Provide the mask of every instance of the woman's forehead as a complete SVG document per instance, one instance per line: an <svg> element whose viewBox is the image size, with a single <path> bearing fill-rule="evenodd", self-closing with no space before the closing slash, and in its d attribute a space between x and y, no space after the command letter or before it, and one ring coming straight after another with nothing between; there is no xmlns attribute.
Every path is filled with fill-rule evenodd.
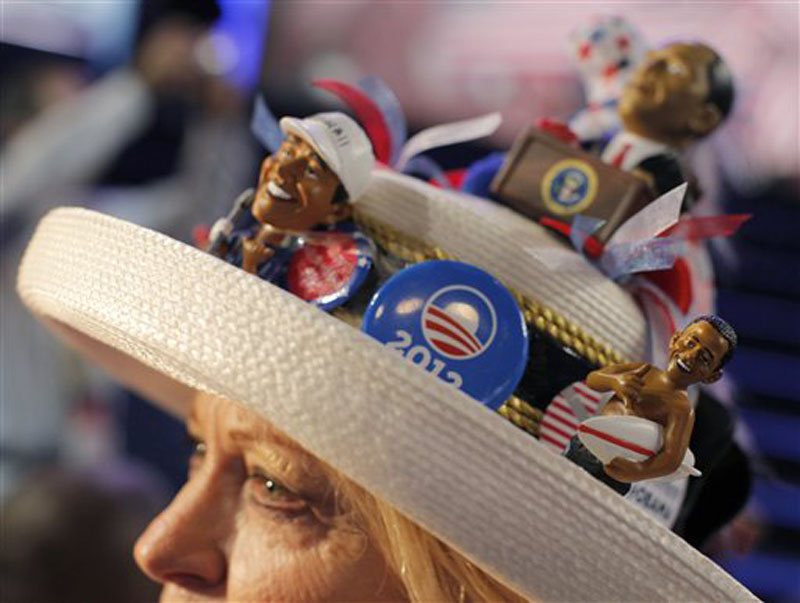
<svg viewBox="0 0 800 603"><path fill-rule="evenodd" d="M233 401L203 393L198 393L193 402L188 421L190 426L195 426L205 429L213 428L221 431L242 443L273 445L279 445L297 452L307 454L297 444L282 432L275 428L265 419L256 413Z"/></svg>

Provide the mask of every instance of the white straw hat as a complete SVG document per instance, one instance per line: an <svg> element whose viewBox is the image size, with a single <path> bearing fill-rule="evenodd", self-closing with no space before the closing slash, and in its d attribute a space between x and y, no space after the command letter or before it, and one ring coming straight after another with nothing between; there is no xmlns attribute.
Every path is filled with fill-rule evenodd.
<svg viewBox="0 0 800 603"><path fill-rule="evenodd" d="M719 601L753 599L748 591L701 553L564 458L558 457L506 419L396 355L366 335L284 291L196 249L158 233L88 210L57 209L43 219L27 250L19 274L18 291L34 313L64 339L126 383L181 416L195 388L237 400L269 420L310 451L411 518L489 572L527 596L549 600ZM376 172L358 207L359 219L385 248L402 255L412 233L421 248L419 260L431 254L450 255L488 270L508 285L522 304L529 323L587 357L608 361L637 356L644 348L646 331L642 316L626 294L575 255L569 256L539 226L487 201L443 191L391 172ZM558 273L545 262L561 257Z"/></svg>

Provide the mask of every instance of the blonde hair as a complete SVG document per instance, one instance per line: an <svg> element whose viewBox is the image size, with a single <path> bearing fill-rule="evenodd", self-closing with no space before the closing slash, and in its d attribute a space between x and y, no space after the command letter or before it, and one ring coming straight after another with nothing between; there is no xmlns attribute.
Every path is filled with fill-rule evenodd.
<svg viewBox="0 0 800 603"><path fill-rule="evenodd" d="M339 504L348 510L349 521L363 530L368 539L383 557L397 581L405 590L409 600L422 602L439 601L451 601L459 603L486 601L522 602L527 600L476 566L455 550L407 518L388 503L378 498L335 471L327 468L337 476L334 481Z"/></svg>

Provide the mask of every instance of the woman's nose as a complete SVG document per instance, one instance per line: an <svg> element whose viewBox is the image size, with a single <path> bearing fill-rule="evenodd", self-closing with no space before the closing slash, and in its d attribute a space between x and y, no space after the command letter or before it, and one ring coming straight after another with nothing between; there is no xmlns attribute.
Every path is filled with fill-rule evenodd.
<svg viewBox="0 0 800 603"><path fill-rule="evenodd" d="M227 560L221 544L226 539L224 517L219 494L213 492L208 479L202 480L199 476L190 480L166 509L154 519L138 540L134 549L134 556L138 565L150 578L163 583L174 583L188 590L205 591L224 585L227 571Z"/></svg>

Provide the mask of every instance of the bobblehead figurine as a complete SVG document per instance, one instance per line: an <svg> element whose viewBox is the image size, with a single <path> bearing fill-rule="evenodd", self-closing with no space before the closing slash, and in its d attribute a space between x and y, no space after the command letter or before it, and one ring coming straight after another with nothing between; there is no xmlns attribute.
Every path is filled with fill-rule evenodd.
<svg viewBox="0 0 800 603"><path fill-rule="evenodd" d="M613 396L596 416L579 425L578 434L571 441L566 456L621 494L627 493L632 482L667 477L680 473L699 475L692 467L681 467L694 461L688 447L694 423L694 411L687 395L687 388L694 384L714 382L722 376L722 367L731 358L737 343L736 334L729 324L717 316L701 316L671 337L667 369L661 370L646 363L631 363L608 366L590 373L585 381L589 387L599 392L613 392ZM646 444L649 435L636 431L643 427L650 428L650 434L657 434L658 438Z"/></svg>
<svg viewBox="0 0 800 603"><path fill-rule="evenodd" d="M586 106L575 114L567 125L586 149L591 143L606 143L621 127L617 105L625 84L633 73L644 55L646 47L642 37L633 25L620 16L594 18L591 23L581 26L571 33L569 39L573 61L579 72L586 100Z"/></svg>
<svg viewBox="0 0 800 603"><path fill-rule="evenodd" d="M375 161L371 144L366 134L355 121L343 113L328 112L301 119L286 116L280 120L280 127L286 137L274 153L266 157L261 166L257 189L246 191L237 199L229 215L216 221L210 232L208 252L287 289L326 310L330 310L348 300L363 282L372 262L371 243L349 221L351 214L350 202L365 192Z"/></svg>
<svg viewBox="0 0 800 603"><path fill-rule="evenodd" d="M371 144L362 129L347 115L337 112L317 114L305 119L283 117L279 125L287 137L275 153L265 158L261 166L258 186L253 196L243 199L239 209L248 208L258 224L253 232L241 238L241 268L255 274L262 263L270 259L288 235L309 230L320 225L332 225L350 217L349 200L357 198L365 191L374 162ZM227 244L217 245L221 235L230 236L235 226L233 216L219 219L212 229L210 251L223 258L229 250Z"/></svg>
<svg viewBox="0 0 800 603"><path fill-rule="evenodd" d="M731 73L719 55L708 46L698 43L674 43L662 49L650 51L624 87L617 109L624 129L613 138L603 152L603 160L626 171L635 171L646 179L656 195L660 195L687 181L679 164L679 153L696 141L712 133L727 116L733 103L734 91Z"/></svg>

